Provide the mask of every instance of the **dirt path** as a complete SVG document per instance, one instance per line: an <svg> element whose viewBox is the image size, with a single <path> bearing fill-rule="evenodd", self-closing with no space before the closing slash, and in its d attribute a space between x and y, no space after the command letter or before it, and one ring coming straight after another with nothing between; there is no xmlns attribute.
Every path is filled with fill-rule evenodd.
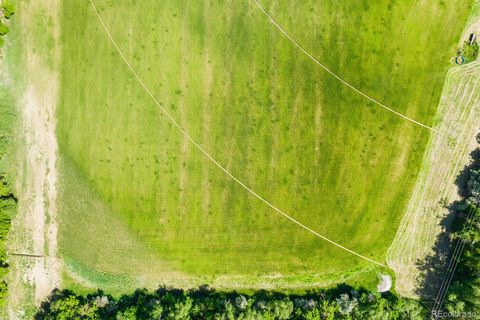
<svg viewBox="0 0 480 320"><path fill-rule="evenodd" d="M27 151L27 163L28 181L26 193L28 202L23 201L21 208L28 215L24 225L28 230L33 241L32 253L37 254L43 254L46 259L37 259L32 269L27 271L35 285L35 294L36 302L40 301L51 292L51 290L59 285L59 263L57 258L57 226L56 222L57 178L56 164L57 160L57 146L55 134L55 120L54 116L57 92L56 81L53 74L45 72L42 81L35 81L28 85L25 96L25 106L24 121Z"/></svg>
<svg viewBox="0 0 480 320"><path fill-rule="evenodd" d="M19 23L16 27L21 28L22 36L15 41L22 41L24 63L23 70L20 74L21 87L18 107L21 121L18 143L18 158L23 160L18 166L17 192L19 200L17 217L13 223L9 248L9 252L17 252L43 256L42 258L34 257L10 256L11 266L9 312L10 318L18 319L25 316L25 309L33 303L38 304L45 299L52 290L60 285L61 263L57 254L57 185L58 181L57 170L57 144L55 132L56 122L55 115L58 93L58 75L56 71L56 61L59 61L58 39L59 35L58 16L59 0L37 0L28 3L24 2L19 3ZM52 26L45 27L50 20ZM38 33L38 28L42 28L42 33ZM38 34L44 35L40 40ZM52 39L55 46L51 47Z"/></svg>

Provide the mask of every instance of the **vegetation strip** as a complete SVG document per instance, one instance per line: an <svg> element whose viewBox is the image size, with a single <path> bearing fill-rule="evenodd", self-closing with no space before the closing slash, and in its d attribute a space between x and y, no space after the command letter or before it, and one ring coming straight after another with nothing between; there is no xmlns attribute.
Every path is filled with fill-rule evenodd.
<svg viewBox="0 0 480 320"><path fill-rule="evenodd" d="M8 255L6 252L5 246L10 228L12 219L15 213L17 200L13 193L13 192L4 172L0 172L0 308L5 307L8 291L6 277L9 270ZM0 160L4 160L10 137L10 128L4 128L3 125L0 129ZM5 108L12 108L10 99L3 100L3 96L0 108L4 109L0 112L0 116L10 120L11 114L4 114ZM0 315L2 314L0 310Z"/></svg>
<svg viewBox="0 0 480 320"><path fill-rule="evenodd" d="M316 290L303 294L284 294L275 292L263 291L247 294L217 291L204 287L187 291L169 288L161 288L153 292L143 289L139 289L132 293L118 297L114 297L100 290L93 293L82 295L66 290L53 292L49 299L42 304L35 317L36 320L51 319L119 319L131 320L138 319L248 319L283 320L292 319L322 319L326 320L347 319L426 319L426 311L418 301L402 297L392 293L381 293L341 285L328 290Z"/></svg>
<svg viewBox="0 0 480 320"><path fill-rule="evenodd" d="M9 269L8 254L6 251L6 244L11 225L11 221L15 215L17 204L17 200L7 175L6 169L11 165L10 161L10 152L12 137L12 126L15 120L14 101L7 86L2 85L0 88L0 317L4 316L5 308L8 297L8 285L6 280ZM0 47L3 43L9 30L8 21L15 12L15 7L8 1L0 1Z"/></svg>
<svg viewBox="0 0 480 320"><path fill-rule="evenodd" d="M396 288L399 293L412 297L418 295L415 290L419 276L422 272L416 262L424 260L430 253L437 234L441 232L441 216L448 215L448 208L441 204L443 200L450 201L457 195L454 184L456 174L469 160L468 151L475 146L474 138L479 117L478 108L478 83L480 79L478 75L479 61L467 65L455 68L450 70L445 83L443 95L439 108L440 119L437 128L446 135L436 135L433 139L429 150L425 156L425 163L396 237L388 251L387 258L388 263L395 271L397 278ZM432 212L436 212L440 215L432 218ZM451 159L448 163L442 159Z"/></svg>
<svg viewBox="0 0 480 320"><path fill-rule="evenodd" d="M479 219L480 213L480 149L477 144L477 148L472 154L472 162L463 170L458 184L462 198L450 204L449 208L454 216L453 227L454 231L450 236L451 243L456 240L443 281L432 308L432 315L435 319L446 317L446 313L452 317L469 318L476 318L480 313L480 280L479 276L480 264L480 223ZM480 134L476 140L480 145ZM445 312L442 308L445 302Z"/></svg>
<svg viewBox="0 0 480 320"><path fill-rule="evenodd" d="M463 239L460 236L457 241L450 260L448 267L447 266L445 277L443 281L431 312L436 312L440 311L444 303L446 297L448 293L449 287L454 277L456 269L460 261L464 249L467 244L467 240ZM476 216L477 215L475 206L471 206L471 207L466 219L467 222L463 228L462 233L468 233L475 224Z"/></svg>
<svg viewBox="0 0 480 320"><path fill-rule="evenodd" d="M308 57L314 62L335 78L348 87L354 91L372 102L394 114L400 117L424 128L432 131L437 133L437 130L432 127L415 120L409 117L398 112L359 90L327 67L321 63L307 51L292 37L284 30L282 26L277 23L273 18L265 9L258 0L255 0L256 4L267 17L276 28L281 31L281 33L299 49Z"/></svg>
<svg viewBox="0 0 480 320"><path fill-rule="evenodd" d="M153 100L157 106L161 109L162 112L181 133L206 157L228 176L241 186L251 194L260 200L278 213L299 226L320 238L332 244L345 251L379 266L389 269L391 268L384 264L369 258L346 247L318 233L297 220L288 215L255 192L234 176L224 167L219 163L191 137L185 129L176 121L159 101L155 97L147 87L136 71L133 68L115 41L108 28L102 18L93 1L89 0L106 34L118 53L129 69L143 88Z"/></svg>

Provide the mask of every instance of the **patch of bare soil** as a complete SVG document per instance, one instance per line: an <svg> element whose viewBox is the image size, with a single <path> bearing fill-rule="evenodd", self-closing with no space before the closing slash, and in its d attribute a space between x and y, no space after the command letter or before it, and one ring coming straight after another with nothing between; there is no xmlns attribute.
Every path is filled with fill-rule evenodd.
<svg viewBox="0 0 480 320"><path fill-rule="evenodd" d="M16 18L21 19L17 27L21 28L24 60L24 69L21 75L21 94L19 98L18 109L21 121L21 127L19 131L17 157L19 161L16 187L19 200L17 217L13 222L8 249L10 253L17 253L38 255L43 257L11 256L9 314L10 318L18 319L22 317L26 305L35 302L37 305L47 297L53 289L60 286L61 269L62 265L57 253L57 142L55 133L56 123L55 115L58 93L58 76L55 70L55 61L59 60L58 40L59 35L58 22L58 0L38 0L30 3L22 2L18 11L23 13ZM33 30L38 27L39 20L53 22L53 27L43 28L44 36L54 38L56 45L52 48L42 47L43 39L33 39Z"/></svg>

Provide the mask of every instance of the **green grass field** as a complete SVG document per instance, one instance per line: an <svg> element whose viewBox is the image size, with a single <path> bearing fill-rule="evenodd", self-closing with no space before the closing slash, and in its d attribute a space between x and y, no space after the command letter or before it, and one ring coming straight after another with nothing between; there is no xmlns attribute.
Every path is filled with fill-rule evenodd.
<svg viewBox="0 0 480 320"><path fill-rule="evenodd" d="M416 178L430 132L378 107L341 84L308 59L275 29L253 1L117 1L95 0L100 12L122 50L158 100L204 148L234 175L278 207L316 231L381 263L395 234ZM325 242L281 217L222 173L175 129L132 75L107 38L88 1L75 0L62 2L62 47L61 94L58 112L58 134L61 162L60 250L72 279L78 276L86 283L129 287L129 279L151 283L167 279L186 284L207 282L230 287L290 286L297 287L340 281L361 270L366 283L379 271L368 263ZM352 84L396 110L432 126L445 75L472 1L405 0L401 1L263 1L265 7L306 50Z"/></svg>

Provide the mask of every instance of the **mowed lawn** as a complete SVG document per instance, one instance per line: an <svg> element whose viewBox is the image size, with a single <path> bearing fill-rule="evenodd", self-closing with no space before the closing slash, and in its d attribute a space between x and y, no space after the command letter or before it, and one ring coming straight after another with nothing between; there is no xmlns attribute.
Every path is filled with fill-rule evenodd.
<svg viewBox="0 0 480 320"><path fill-rule="evenodd" d="M95 0L114 37L132 65L158 99L199 144L234 175L278 207L311 228L345 246L382 263L410 196L430 132L380 108L340 83L307 58L272 25L253 1L119 1ZM259 287L269 279L286 277L292 286L308 286L316 276L328 277L332 281L340 281L343 275L371 268L371 264L323 241L280 216L225 175L205 157L171 124L136 80L109 41L88 1L73 0L62 2L62 75L58 125L62 175L60 217L60 249L70 273L89 274L115 275L133 277L202 279L214 283L218 278L233 285ZM305 49L349 82L392 108L432 126L447 67L472 1L405 0L401 1L264 1L263 5ZM90 282L100 281L92 276Z"/></svg>

